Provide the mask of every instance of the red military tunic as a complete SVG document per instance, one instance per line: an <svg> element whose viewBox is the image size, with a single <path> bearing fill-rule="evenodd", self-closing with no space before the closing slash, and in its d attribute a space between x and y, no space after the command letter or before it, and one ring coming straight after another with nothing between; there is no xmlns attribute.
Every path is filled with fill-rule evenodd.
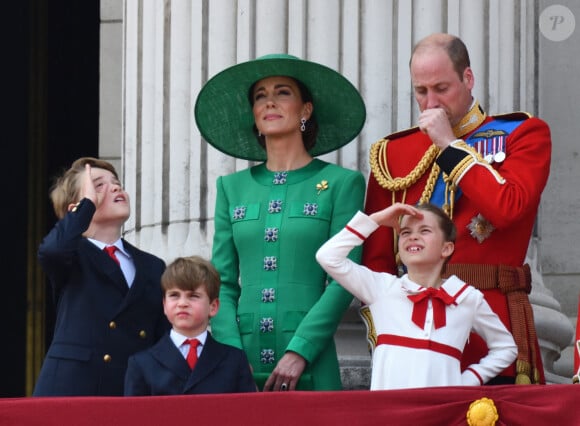
<svg viewBox="0 0 580 426"><path fill-rule="evenodd" d="M440 168L450 179L448 189L456 184L456 192L446 190L447 204L452 207L452 217L457 229L457 238L450 264L505 265L518 268L523 265L538 209L541 195L548 178L551 153L551 140L549 128L545 122L521 112L499 117L487 117L477 103L454 131L459 138L466 139L485 126L489 135L494 135L494 120L521 121L501 142L503 153L490 163L483 158L494 144L480 143L470 147L458 140L440 154L434 147L433 161L426 158L426 153L433 145L429 137L415 128L397 133L375 143L371 151L371 173L368 184L365 210L367 214L383 209L396 201L412 204L431 200L433 180L428 179L434 166ZM529 302L525 293L519 294L510 308L505 292L498 288L478 287L474 281L472 284L482 290L489 304L516 338L519 350L518 361L525 361L518 370L526 370L531 382L544 382L541 360ZM363 249L363 263L373 270L393 273L397 270L394 235L391 229L382 226L367 240ZM472 336L465 349L462 362L465 366L484 356L487 350L483 341L476 336ZM513 327L514 321L528 337L525 342L519 342ZM515 363L501 374L516 377ZM526 271L509 269L508 274L521 275ZM527 321L523 320L518 309L526 311ZM469 132L463 134L458 129L462 124ZM461 196L452 202L459 191ZM418 165L423 160L425 167Z"/></svg>

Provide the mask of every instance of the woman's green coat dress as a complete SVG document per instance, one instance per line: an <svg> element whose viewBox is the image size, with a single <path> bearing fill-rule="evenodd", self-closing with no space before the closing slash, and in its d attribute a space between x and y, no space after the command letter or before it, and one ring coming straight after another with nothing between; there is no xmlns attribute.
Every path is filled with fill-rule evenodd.
<svg viewBox="0 0 580 426"><path fill-rule="evenodd" d="M352 300L352 296L334 281L327 282L327 276L315 260L315 253L322 244L344 227L356 212L363 209L365 182L361 172L346 169L314 158L311 163L300 169L287 172L271 172L263 164L229 175L218 178L215 212L215 230L212 259L221 276L220 309L211 322L212 335L219 341L244 349L252 366L256 381L260 389L285 351L294 351L307 360L307 366L296 389L309 390L338 390L342 388L336 350L333 337L345 311ZM354 251L349 258L360 262L360 251Z"/></svg>

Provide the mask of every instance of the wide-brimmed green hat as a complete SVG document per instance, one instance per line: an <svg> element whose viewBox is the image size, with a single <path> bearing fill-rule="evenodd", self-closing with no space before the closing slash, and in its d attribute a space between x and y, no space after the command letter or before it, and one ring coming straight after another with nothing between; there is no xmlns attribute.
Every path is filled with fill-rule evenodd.
<svg viewBox="0 0 580 426"><path fill-rule="evenodd" d="M258 161L266 160L266 152L259 144L253 132L254 118L248 95L251 85L264 78L274 76L287 76L298 80L306 86L312 95L314 109L313 114L317 121L319 128L315 146L310 150L311 155L316 156L336 150L349 142L359 134L365 122L366 112L363 100L356 88L341 74L328 67L285 54L271 54L227 68L210 79L202 88L197 98L195 106L195 119L201 134L209 143L222 152L237 158Z"/></svg>

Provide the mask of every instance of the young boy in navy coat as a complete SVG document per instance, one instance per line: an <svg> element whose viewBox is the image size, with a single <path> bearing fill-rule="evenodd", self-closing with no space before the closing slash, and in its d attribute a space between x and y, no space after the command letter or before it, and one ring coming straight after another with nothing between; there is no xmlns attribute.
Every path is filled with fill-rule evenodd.
<svg viewBox="0 0 580 426"><path fill-rule="evenodd" d="M52 286L57 312L54 334L33 392L33 396L95 396L100 395L121 396L128 356L153 345L170 328L159 303L161 297L160 278L165 268L164 260L138 249L121 238L122 227L130 215L129 197L122 187L115 169L109 162L89 157L79 158L57 181L50 194L54 209L59 220L39 246L38 259ZM106 248L112 250L114 254L107 254Z"/></svg>
<svg viewBox="0 0 580 426"><path fill-rule="evenodd" d="M210 262L198 256L177 259L168 266L161 279L164 312L173 327L156 345L129 358L125 382L125 395L132 396L256 392L256 387L245 352L240 349L217 342L207 330L210 319L217 313L219 306L220 275ZM195 363L192 368L188 362Z"/></svg>

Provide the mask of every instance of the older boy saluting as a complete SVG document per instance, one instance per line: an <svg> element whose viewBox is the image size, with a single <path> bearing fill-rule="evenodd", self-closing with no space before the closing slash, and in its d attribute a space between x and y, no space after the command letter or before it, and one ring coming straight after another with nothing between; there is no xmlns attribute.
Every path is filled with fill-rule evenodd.
<svg viewBox="0 0 580 426"><path fill-rule="evenodd" d="M121 230L130 214L129 196L124 190L113 165L105 161L90 157L79 158L57 181L50 195L58 221L39 246L38 259L52 286L57 313L53 339L47 353L34 390L33 396L70 396L123 395L123 383L128 356L151 346L170 328L161 310L159 281L166 264L162 259L138 249L121 238Z"/></svg>

